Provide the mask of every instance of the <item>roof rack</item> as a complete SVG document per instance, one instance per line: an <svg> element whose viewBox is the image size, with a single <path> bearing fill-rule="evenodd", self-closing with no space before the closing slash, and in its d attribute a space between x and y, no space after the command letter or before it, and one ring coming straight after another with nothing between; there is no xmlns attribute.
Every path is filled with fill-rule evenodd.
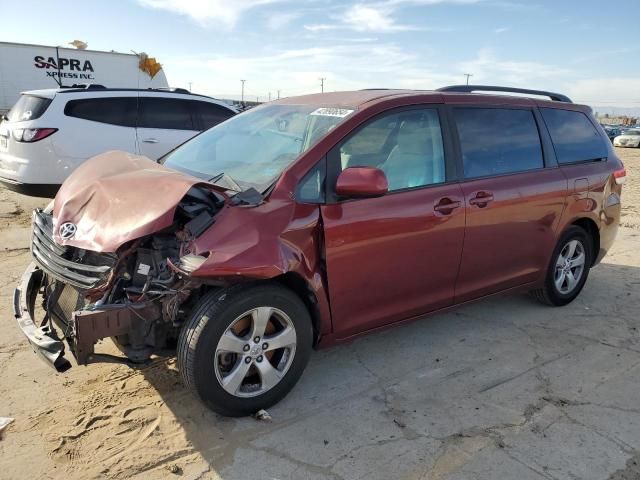
<svg viewBox="0 0 640 480"><path fill-rule="evenodd" d="M177 87L178 88L170 87L157 87L155 88L148 88L148 90L159 91L176 93L185 94L191 94L191 92L185 88L181 88Z"/></svg>
<svg viewBox="0 0 640 480"><path fill-rule="evenodd" d="M72 93L83 92L89 90L98 90L106 92L116 92L120 91L133 92L153 92L172 93L190 95L196 97L210 98L215 99L214 97L189 92L187 89L181 88L160 87L143 89L141 88L110 88L103 85L95 84L74 84L72 87L64 86L58 90L58 93Z"/></svg>
<svg viewBox="0 0 640 480"><path fill-rule="evenodd" d="M554 101L569 103L573 103L570 98L562 94L545 91L508 87L481 85L455 85L453 86L448 86L437 89L438 91L445 92L459 92L463 93L484 92L495 92L516 93L528 95L535 95L548 97Z"/></svg>

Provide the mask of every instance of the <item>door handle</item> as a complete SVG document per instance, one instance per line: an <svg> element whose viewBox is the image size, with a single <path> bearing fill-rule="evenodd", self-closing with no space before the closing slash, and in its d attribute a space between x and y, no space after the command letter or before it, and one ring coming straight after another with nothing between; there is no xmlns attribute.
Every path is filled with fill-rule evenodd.
<svg viewBox="0 0 640 480"><path fill-rule="evenodd" d="M155 138L148 138L141 140L145 143L147 143L154 144L159 142L160 141Z"/></svg>
<svg viewBox="0 0 640 480"><path fill-rule="evenodd" d="M460 201L454 200L449 199L451 198L444 197L438 201L438 202L434 207L434 211L435 211L444 215L450 215L454 209L458 208L462 205Z"/></svg>
<svg viewBox="0 0 640 480"><path fill-rule="evenodd" d="M476 194L477 195L469 200L469 205L475 205L483 209L488 203L493 201L494 197L492 193L483 191L481 191Z"/></svg>

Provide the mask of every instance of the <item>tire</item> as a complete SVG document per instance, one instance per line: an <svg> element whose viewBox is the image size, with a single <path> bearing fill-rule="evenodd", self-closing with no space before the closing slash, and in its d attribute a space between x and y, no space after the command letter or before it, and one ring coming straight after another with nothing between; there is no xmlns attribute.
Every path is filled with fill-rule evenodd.
<svg viewBox="0 0 640 480"><path fill-rule="evenodd" d="M579 226L572 225L562 235L555 248L546 274L543 287L530 292L536 299L545 304L555 306L563 306L569 304L578 296L586 283L593 260L593 243L589 234ZM584 255L582 269L575 283L569 282L569 274L561 275L569 269L571 273L571 278L576 278L578 271L577 267L568 265L560 260L560 255L564 258L570 251L570 245L575 245L574 258L578 259L577 253L581 247ZM558 283L562 278L566 279L559 288ZM561 263L562 267L557 264Z"/></svg>
<svg viewBox="0 0 640 480"><path fill-rule="evenodd" d="M299 379L309 359L313 340L312 323L308 310L300 298L291 291L279 285L236 286L211 292L203 297L195 306L190 318L180 332L177 349L178 368L185 383L211 410L226 416L245 416L274 405L290 391ZM257 343L253 335L263 322L267 327L266 331ZM279 343L288 343L292 338L296 342L280 348L274 347ZM236 389L234 381L242 376L243 380Z"/></svg>

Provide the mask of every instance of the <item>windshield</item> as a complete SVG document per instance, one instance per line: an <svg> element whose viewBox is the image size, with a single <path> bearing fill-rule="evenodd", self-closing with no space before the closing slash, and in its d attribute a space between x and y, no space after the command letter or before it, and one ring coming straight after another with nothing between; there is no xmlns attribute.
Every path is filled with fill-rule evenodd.
<svg viewBox="0 0 640 480"><path fill-rule="evenodd" d="M636 136L640 135L640 130L630 130L625 132L624 135Z"/></svg>
<svg viewBox="0 0 640 480"><path fill-rule="evenodd" d="M282 172L288 166L298 157L354 111L350 109L311 106L307 105L264 105L238 115L208 130L169 153L162 161L166 166L218 184L230 190L243 191L252 187L263 193Z"/></svg>

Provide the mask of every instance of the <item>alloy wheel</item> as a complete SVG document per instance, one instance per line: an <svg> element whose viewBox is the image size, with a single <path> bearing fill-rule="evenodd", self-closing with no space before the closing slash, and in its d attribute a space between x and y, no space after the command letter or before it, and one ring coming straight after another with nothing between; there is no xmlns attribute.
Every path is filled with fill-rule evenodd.
<svg viewBox="0 0 640 480"><path fill-rule="evenodd" d="M579 284L585 269L585 264L586 258L584 246L580 240L573 239L566 243L558 256L555 267L554 281L556 289L563 295L570 294Z"/></svg>
<svg viewBox="0 0 640 480"><path fill-rule="evenodd" d="M292 364L295 354L297 338L295 327L290 317L279 309L263 306L248 311L237 317L229 326L218 342L215 353L214 366L217 380L226 392L237 397L253 397L266 393L281 381Z"/></svg>

